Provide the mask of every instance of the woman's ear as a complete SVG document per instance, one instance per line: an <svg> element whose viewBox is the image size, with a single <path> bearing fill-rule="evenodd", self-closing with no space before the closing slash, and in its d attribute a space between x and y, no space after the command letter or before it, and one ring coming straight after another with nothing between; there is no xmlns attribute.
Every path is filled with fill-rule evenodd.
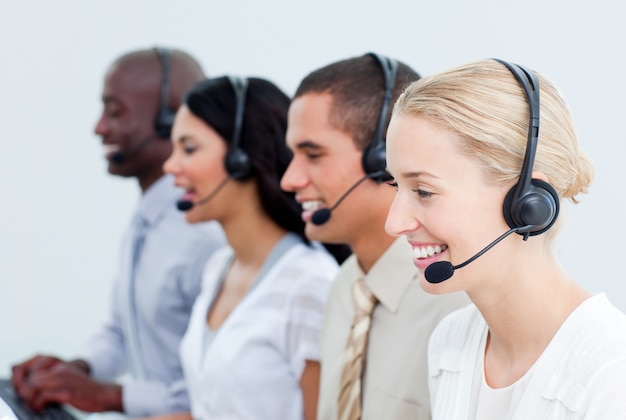
<svg viewBox="0 0 626 420"><path fill-rule="evenodd" d="M538 179L547 183L549 182L547 176L543 173L539 171L533 171L532 174L531 178L534 179Z"/></svg>

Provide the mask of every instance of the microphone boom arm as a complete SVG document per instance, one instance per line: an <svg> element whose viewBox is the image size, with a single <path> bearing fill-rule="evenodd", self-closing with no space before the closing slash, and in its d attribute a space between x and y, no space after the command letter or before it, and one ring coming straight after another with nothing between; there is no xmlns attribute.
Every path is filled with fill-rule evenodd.
<svg viewBox="0 0 626 420"><path fill-rule="evenodd" d="M340 198L330 209L329 207L329 211L333 211L350 193L364 181L372 177L371 174L367 174L363 177L357 182L348 189Z"/></svg>
<svg viewBox="0 0 626 420"><path fill-rule="evenodd" d="M499 237L494 241L490 243L487 247L483 248L480 252L476 254L472 257L464 262L454 267L454 269L458 269L464 267L475 260L481 256L489 250L494 246L511 234L525 228L523 227L515 227L506 232Z"/></svg>

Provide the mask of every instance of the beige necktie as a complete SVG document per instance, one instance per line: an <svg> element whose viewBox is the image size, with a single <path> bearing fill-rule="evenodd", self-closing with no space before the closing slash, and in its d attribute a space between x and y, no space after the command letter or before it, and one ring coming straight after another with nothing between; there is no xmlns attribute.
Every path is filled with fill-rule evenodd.
<svg viewBox="0 0 626 420"><path fill-rule="evenodd" d="M371 315L377 302L376 298L366 285L365 281L361 278L356 281L353 288L353 297L354 315L350 335L347 343L339 397L339 420L359 420L361 416L361 384L365 361L365 353L367 346L368 335L371 322Z"/></svg>

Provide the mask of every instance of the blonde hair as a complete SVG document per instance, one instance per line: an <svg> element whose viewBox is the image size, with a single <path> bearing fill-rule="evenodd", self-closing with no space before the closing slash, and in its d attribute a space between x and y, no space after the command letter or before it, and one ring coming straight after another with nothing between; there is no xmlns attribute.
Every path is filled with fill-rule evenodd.
<svg viewBox="0 0 626 420"><path fill-rule="evenodd" d="M445 128L453 131L464 140L459 142L460 151L481 163L488 181L503 185L513 185L519 177L525 152L528 135L529 107L524 91L511 72L502 64L494 60L482 60L463 65L419 80L409 84L396 102L392 114L405 115L420 115ZM577 137L569 108L554 85L541 74L535 73L540 82L540 124L537 150L533 170L543 172L559 196L576 203L579 195L586 193L594 175L593 165L585 154L579 149Z"/></svg>

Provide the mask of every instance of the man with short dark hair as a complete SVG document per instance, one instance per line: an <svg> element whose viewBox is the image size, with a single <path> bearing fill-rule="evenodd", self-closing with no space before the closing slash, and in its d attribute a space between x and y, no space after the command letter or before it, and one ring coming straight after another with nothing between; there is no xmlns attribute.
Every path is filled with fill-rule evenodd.
<svg viewBox="0 0 626 420"><path fill-rule="evenodd" d="M429 295L420 288L417 271L412 262L412 251L404 239L395 239L385 232L385 221L395 193L386 172L384 136L393 103L405 85L420 76L407 65L376 54L368 54L330 64L311 73L300 83L289 110L287 142L295 155L281 182L283 189L296 192L296 199L302 204L307 236L311 239L327 243L348 243L354 254L342 264L340 273L332 287L326 309L321 344L321 383L317 419L430 419L426 353L429 335L440 319L453 310L467 304L467 298L461 293L438 297Z"/></svg>
<svg viewBox="0 0 626 420"><path fill-rule="evenodd" d="M137 179L142 194L123 245L119 274L114 285L110 320L88 344L80 357L69 362L52 356L38 355L13 367L13 383L20 396L32 409L39 411L48 403L65 403L87 412L118 411L132 417L155 415L189 410L189 403L178 353L179 343L186 329L192 306L200 289L201 273L205 262L212 252L225 243L222 231L216 224L189 226L174 205L182 193L174 185L172 178L163 174L162 165L171 153L172 147L169 137L174 114L187 90L205 77L198 61L183 51L158 48L129 52L115 60L106 73L102 95L103 111L94 131L102 140L110 174ZM125 372L129 377L122 385L113 381Z"/></svg>

